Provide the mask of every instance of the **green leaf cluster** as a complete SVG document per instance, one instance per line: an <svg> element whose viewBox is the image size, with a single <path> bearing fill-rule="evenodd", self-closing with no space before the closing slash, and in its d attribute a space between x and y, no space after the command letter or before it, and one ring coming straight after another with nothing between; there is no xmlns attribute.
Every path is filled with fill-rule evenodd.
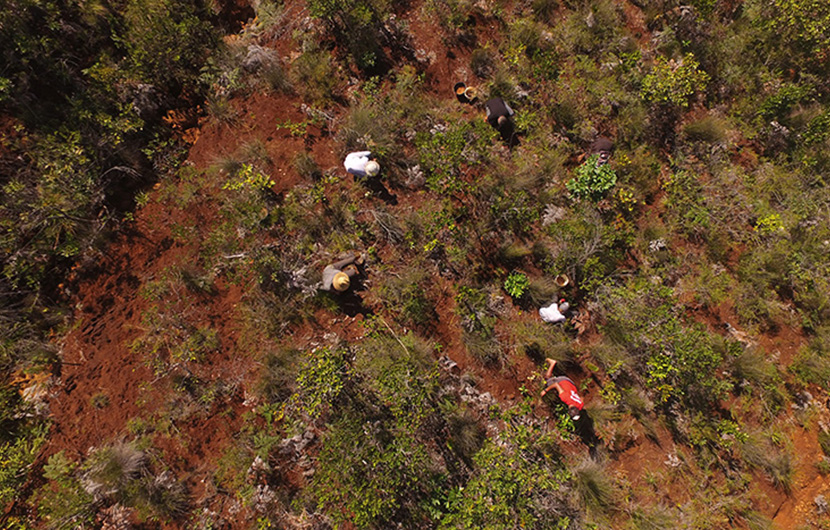
<svg viewBox="0 0 830 530"><path fill-rule="evenodd" d="M566 187L571 194L578 199L588 199L595 202L601 199L605 194L609 190L615 186L617 182L617 176L615 170L608 164L597 165L598 155L591 155L583 164L576 169L576 177L566 182Z"/></svg>
<svg viewBox="0 0 830 530"><path fill-rule="evenodd" d="M684 108L688 107L690 97L696 93L705 89L711 77L699 67L701 66L692 53L688 53L679 61L661 56L657 57L651 71L643 80L641 95L647 102Z"/></svg>

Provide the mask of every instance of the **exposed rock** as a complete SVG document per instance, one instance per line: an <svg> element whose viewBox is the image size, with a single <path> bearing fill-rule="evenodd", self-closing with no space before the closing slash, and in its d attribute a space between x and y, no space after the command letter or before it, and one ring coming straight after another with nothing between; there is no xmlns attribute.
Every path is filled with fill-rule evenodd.
<svg viewBox="0 0 830 530"><path fill-rule="evenodd" d="M825 496L821 494L815 497L814 502L816 506L816 511L818 515L822 515L828 512L828 502L825 498Z"/></svg>
<svg viewBox="0 0 830 530"><path fill-rule="evenodd" d="M162 108L163 98L160 92L153 85L141 83L137 85L134 90L131 103L134 110L141 120L152 121L160 117Z"/></svg>

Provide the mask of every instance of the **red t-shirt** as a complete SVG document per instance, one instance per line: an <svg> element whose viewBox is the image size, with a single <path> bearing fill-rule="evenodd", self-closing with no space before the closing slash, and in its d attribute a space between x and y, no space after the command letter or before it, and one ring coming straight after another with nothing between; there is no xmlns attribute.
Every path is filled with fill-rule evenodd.
<svg viewBox="0 0 830 530"><path fill-rule="evenodd" d="M569 406L572 406L582 410L584 405L582 399L578 393L575 385L568 378L557 382L562 390L559 394L559 399Z"/></svg>

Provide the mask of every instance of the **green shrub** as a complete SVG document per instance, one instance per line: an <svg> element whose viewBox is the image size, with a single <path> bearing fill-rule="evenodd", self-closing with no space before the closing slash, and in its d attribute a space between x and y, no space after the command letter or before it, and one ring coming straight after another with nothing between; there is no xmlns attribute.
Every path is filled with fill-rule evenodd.
<svg viewBox="0 0 830 530"><path fill-rule="evenodd" d="M580 166L576 170L576 176L567 182L566 186L569 192L575 197L579 199L589 199L596 202L602 198L606 192L615 186L617 181L616 172L607 164L597 166L598 155L592 155Z"/></svg>
<svg viewBox="0 0 830 530"><path fill-rule="evenodd" d="M487 303L489 295L487 291L460 286L456 299L456 310L462 321L462 339L470 354L484 364L490 366L497 365L504 361L506 353L495 332L496 317L488 307Z"/></svg>
<svg viewBox="0 0 830 530"><path fill-rule="evenodd" d="M21 494L20 488L26 477L30 467L42 445L46 441L47 425L31 422L12 431L6 431L0 439L5 441L13 431L15 435L6 441L0 442L0 495L0 506L7 507Z"/></svg>
<svg viewBox="0 0 830 530"><path fill-rule="evenodd" d="M33 499L38 507L38 515L49 524L50 528L58 530L73 530L81 526L92 524L98 503L91 494L87 493L76 475L77 464L68 459L62 451L49 457L48 461L44 466L44 477L54 482L42 486L33 494Z"/></svg>
<svg viewBox="0 0 830 530"><path fill-rule="evenodd" d="M689 100L695 93L705 89L710 78L706 72L700 69L700 65L692 54L687 54L681 61L669 60L662 56L657 57L650 73L644 78L641 93L642 97L648 102L685 108L689 106Z"/></svg>
<svg viewBox="0 0 830 530"><path fill-rule="evenodd" d="M697 177L691 173L684 171L673 173L670 179L664 184L664 188L667 192L667 205L670 210L672 219L676 222L680 231L688 237L702 239L708 235L711 224L711 215L707 208L706 201L706 196Z"/></svg>
<svg viewBox="0 0 830 530"><path fill-rule="evenodd" d="M530 281L524 273L516 271L514 271L504 280L504 289L512 298L517 299L522 297L527 291L530 285Z"/></svg>
<svg viewBox="0 0 830 530"><path fill-rule="evenodd" d="M401 323L407 326L413 326L426 327L433 326L437 323L438 319L434 301L428 296L429 276L422 266L417 266L404 269L399 277L389 277L380 287L380 295L386 307L393 313L398 315Z"/></svg>
<svg viewBox="0 0 830 530"><path fill-rule="evenodd" d="M602 331L607 339L629 353L616 360L614 355L606 362L611 363L611 369L619 369L630 363L634 372L645 375L647 388L663 403L680 400L692 407L698 408L711 406L711 401L726 391L727 384L714 377L701 378L699 374L705 373L712 374L717 373L725 353L717 349L711 337L701 326L686 326L683 319L683 309L675 300L671 289L642 280L637 280L620 287L601 289L598 294L598 302L605 320Z"/></svg>
<svg viewBox="0 0 830 530"><path fill-rule="evenodd" d="M292 63L291 69L295 86L299 87L306 97L314 103L324 105L329 104L335 93L339 80L335 67L332 62L330 53L326 50L312 45Z"/></svg>
<svg viewBox="0 0 830 530"><path fill-rule="evenodd" d="M484 120L476 120L472 122L462 121L427 132L419 132L415 139L420 164L427 172L427 187L434 191L444 193L455 193L465 189L465 184L459 179L461 168L486 164L490 145L497 134Z"/></svg>
<svg viewBox="0 0 830 530"><path fill-rule="evenodd" d="M470 479L462 486L450 489L445 494L442 510L437 515L439 529L476 528L491 530L511 528L549 528L566 529L571 527L577 515L565 506L563 499L567 491L567 482L571 477L558 458L558 453L552 449L552 435L517 422L508 424L498 440L490 440L474 456L474 468Z"/></svg>
<svg viewBox="0 0 830 530"><path fill-rule="evenodd" d="M434 413L437 384L435 368L430 345L410 334L401 337L393 334L391 330L379 328L371 333L369 339L360 344L355 352L352 376L345 381L346 390L333 406L329 426L322 438L319 459L311 485L311 489L318 503L337 524L348 520L358 528L386 527L398 520L416 525L426 517L420 505L432 486L437 462L431 460L426 441L420 437Z"/></svg>

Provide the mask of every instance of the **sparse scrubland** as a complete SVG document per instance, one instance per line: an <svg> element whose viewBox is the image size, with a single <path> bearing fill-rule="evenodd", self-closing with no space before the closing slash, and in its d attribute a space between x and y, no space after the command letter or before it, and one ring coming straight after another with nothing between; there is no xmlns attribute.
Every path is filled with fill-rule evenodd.
<svg viewBox="0 0 830 530"><path fill-rule="evenodd" d="M830 182L830 3L813 0L654 0L445 0L263 0L246 4L128 0L118 3L9 0L0 12L0 245L0 522L8 529L399 529L830 529ZM585 396L588 422L574 423L561 402L539 398L545 357L559 360ZM365 274L343 295L318 290L322 268L350 250L362 254ZM514 108L515 135L504 139L484 121L483 102L501 96ZM383 168L378 180L361 180L344 173L342 157L353 150L372 150ZM558 326L541 322L536 309L562 297L570 303L574 317ZM600 136L615 141L609 164L599 166L589 147ZM458 80L478 89L478 100L462 104L451 89Z"/></svg>

